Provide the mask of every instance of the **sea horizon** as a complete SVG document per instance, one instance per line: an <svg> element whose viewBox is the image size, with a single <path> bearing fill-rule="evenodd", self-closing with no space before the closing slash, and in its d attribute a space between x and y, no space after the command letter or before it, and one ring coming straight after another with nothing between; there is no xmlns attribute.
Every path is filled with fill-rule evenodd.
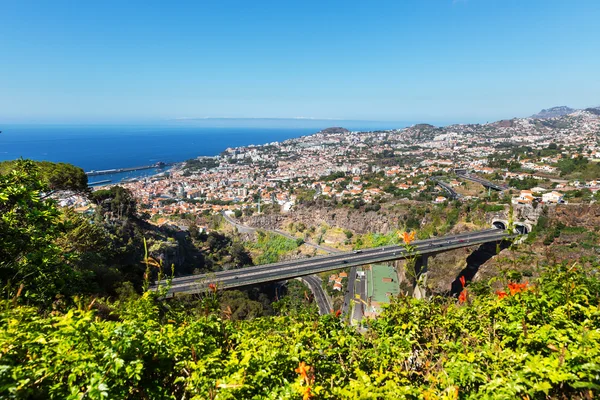
<svg viewBox="0 0 600 400"><path fill-rule="evenodd" d="M63 162L75 165L87 172L92 171L145 166L160 162L175 163L202 156L216 156L228 148L277 142L312 134L331 126L342 126L351 130L370 130L403 128L410 123L391 123L357 124L353 121L327 121L328 125L314 125L317 121L305 121L311 126L295 127L242 127L220 126L205 127L187 123L158 125L146 124L114 124L100 125L56 124L7 124L0 127L0 161L22 158L40 161ZM145 176L157 172L149 170L144 170L122 174L90 178L90 182L108 179L115 181Z"/></svg>

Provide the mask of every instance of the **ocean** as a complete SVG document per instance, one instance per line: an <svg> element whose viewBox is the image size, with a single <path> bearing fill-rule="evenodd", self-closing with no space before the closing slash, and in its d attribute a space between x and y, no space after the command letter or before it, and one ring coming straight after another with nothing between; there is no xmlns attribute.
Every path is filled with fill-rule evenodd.
<svg viewBox="0 0 600 400"><path fill-rule="evenodd" d="M21 157L28 159L70 163L80 167L86 171L136 167L150 165L160 162L170 163L183 161L200 156L212 156L217 155L229 147L235 147L253 144L263 144L316 133L319 129L312 127L280 128L255 128L233 127L214 128L191 126L150 126L132 125L112 126L106 125L84 126L62 125L0 125L0 160L12 160ZM90 183L108 179L114 182L130 178L150 175L161 171L151 169L119 174L90 177Z"/></svg>

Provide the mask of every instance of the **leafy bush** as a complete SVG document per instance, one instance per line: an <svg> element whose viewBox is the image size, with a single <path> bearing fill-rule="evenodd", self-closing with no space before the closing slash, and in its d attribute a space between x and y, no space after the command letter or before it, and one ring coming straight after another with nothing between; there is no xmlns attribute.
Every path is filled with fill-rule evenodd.
<svg viewBox="0 0 600 400"><path fill-rule="evenodd" d="M206 294L201 303L204 313L176 311L176 303L159 304L151 293L121 304L90 305L42 316L34 307L16 306L5 300L0 302L0 390L4 398L175 398L216 399L274 398L297 399L303 394L326 399L387 398L590 398L600 393L600 283L596 274L561 265L550 268L534 285L510 284L510 293L469 295L463 305L446 298L423 301L397 296L378 319L371 322L367 333L361 334L337 317L302 314L292 317L269 317L246 321L232 321L218 312L217 294Z"/></svg>
<svg viewBox="0 0 600 400"><path fill-rule="evenodd" d="M303 243L299 241L303 239L293 240L280 235L268 232L269 233L260 232L259 230L257 237L257 242L247 243L248 249L257 250L262 253L256 258L257 265L277 262L283 255L295 249Z"/></svg>

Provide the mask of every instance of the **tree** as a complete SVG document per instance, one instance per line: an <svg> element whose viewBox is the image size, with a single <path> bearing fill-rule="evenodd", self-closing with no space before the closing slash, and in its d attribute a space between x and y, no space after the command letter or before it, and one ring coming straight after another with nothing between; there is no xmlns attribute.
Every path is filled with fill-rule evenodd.
<svg viewBox="0 0 600 400"><path fill-rule="evenodd" d="M91 198L98 206L98 211L103 213L111 212L114 217L119 219L135 217L136 213L136 201L132 194L129 190L117 185L107 190L99 190L92 193Z"/></svg>
<svg viewBox="0 0 600 400"><path fill-rule="evenodd" d="M6 295L11 297L19 293L26 301L34 303L47 303L53 300L56 294L70 294L70 285L77 277L73 270L67 267L65 260L69 255L63 253L55 241L64 230L64 224L60 220L60 213L54 201L50 199L41 197L41 193L49 191L48 185L41 181L39 170L35 163L27 160L17 160L9 174L0 174L0 283Z"/></svg>
<svg viewBox="0 0 600 400"><path fill-rule="evenodd" d="M84 171L80 168L67 163L56 163L45 161L29 161L38 168L37 169L40 180L47 186L47 190L53 191L69 190L79 192L88 192L88 178ZM13 161L5 161L0 163L0 173L7 174L16 167L19 160Z"/></svg>

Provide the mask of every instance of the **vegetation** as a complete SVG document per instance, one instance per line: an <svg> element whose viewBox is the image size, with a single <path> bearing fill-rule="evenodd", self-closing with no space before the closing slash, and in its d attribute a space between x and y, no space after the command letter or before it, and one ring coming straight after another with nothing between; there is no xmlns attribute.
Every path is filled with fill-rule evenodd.
<svg viewBox="0 0 600 400"><path fill-rule="evenodd" d="M576 178L586 180L591 180L600 178L600 164L590 161L582 156L579 156L575 158L564 158L559 161L558 166L561 175L572 179Z"/></svg>
<svg viewBox="0 0 600 400"><path fill-rule="evenodd" d="M9 173L0 174L0 392L3 398L62 399L141 398L241 399L252 398L310 399L403 398L450 399L465 398L591 398L600 393L600 285L597 263L550 263L543 265L535 283L522 282L517 272L469 287L462 278L459 300L447 297L419 300L401 295L394 298L379 318L367 322L364 334L347 325L337 314L319 317L308 290L298 282L261 289L221 292L214 286L199 296L182 296L165 302L163 292L140 291L149 284L151 270L159 271L179 259L189 257L197 265L210 269L239 267L253 262L246 250L258 253L257 263L273 262L298 249L302 242L259 231L257 243L248 245L216 233L204 234L196 227L187 233L152 228L136 215L135 202L128 191L117 187L92 195L97 207L94 219L59 208L51 198L43 195L51 189L35 163L20 160ZM415 208L414 218L399 223L422 225L424 236L450 229L465 210L454 205ZM533 232L552 239L573 234L583 238L575 246L592 249L598 244L598 233L549 222L544 214ZM359 248L400 242L398 235L355 235L339 232ZM415 233L403 235L405 245L411 245ZM500 283L504 289L494 292L491 287ZM310 230L298 224L294 226L299 232ZM147 241L147 255L139 254ZM487 210L486 203L476 209Z"/></svg>
<svg viewBox="0 0 600 400"><path fill-rule="evenodd" d="M212 398L229 399L252 398L386 398L542 398L549 397L590 398L600 390L600 322L599 303L600 283L593 273L574 266L550 266L535 285L510 283L505 291L474 296L467 285L462 303L448 298L423 301L405 297L397 297L378 319L371 322L367 334L361 334L334 316L317 317L313 314L259 318L249 321L234 321L220 309L216 294L209 292L201 300L193 314L179 310L174 305L158 303L152 293L116 303L79 303L78 307L58 311L41 316L37 309L2 301L0 316L0 389L7 398Z"/></svg>
<svg viewBox="0 0 600 400"><path fill-rule="evenodd" d="M264 264L273 263L279 261L282 256L298 248L303 243L298 240L293 240L274 233L258 231L257 234L257 238L256 242L251 242L247 243L248 249L260 253L256 259L257 264Z"/></svg>
<svg viewBox="0 0 600 400"><path fill-rule="evenodd" d="M88 188L88 181L87 176L81 168L65 163L55 163L44 161L27 161L27 163L35 167L40 178L46 189L51 191L68 190L80 192L87 192ZM16 160L12 161L4 161L0 162L0 174L4 175L8 175L22 164L24 160Z"/></svg>

